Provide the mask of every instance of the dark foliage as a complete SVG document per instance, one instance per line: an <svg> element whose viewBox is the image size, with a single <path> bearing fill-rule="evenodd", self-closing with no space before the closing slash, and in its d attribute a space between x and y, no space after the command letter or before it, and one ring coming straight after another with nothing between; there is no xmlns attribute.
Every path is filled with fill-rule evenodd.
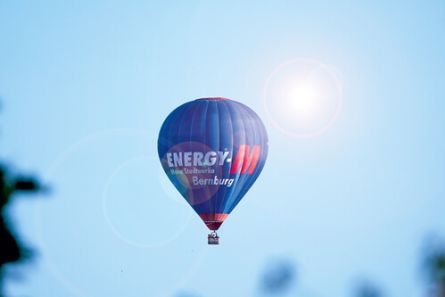
<svg viewBox="0 0 445 297"><path fill-rule="evenodd" d="M368 281L362 281L364 282L360 282L356 289L354 296L359 297L381 297L384 295L381 291L378 287L378 286Z"/></svg>
<svg viewBox="0 0 445 297"><path fill-rule="evenodd" d="M24 248L17 238L11 224L9 223L6 212L7 212L7 206L11 203L12 199L19 194L28 194L35 193L43 189L40 183L35 178L24 176L14 176L10 174L5 166L0 165L0 248L0 296L3 296L1 289L3 281L3 269L5 264L22 261L30 256L29 249Z"/></svg>
<svg viewBox="0 0 445 297"><path fill-rule="evenodd" d="M425 255L423 261L423 270L428 282L430 290L431 290L430 295L441 297L445 297L445 243L440 238L434 236L427 239L424 247L423 254Z"/></svg>
<svg viewBox="0 0 445 297"><path fill-rule="evenodd" d="M284 260L280 260L271 264L266 270L263 274L261 280L261 286L263 291L267 293L277 294L285 292L289 289L296 278L296 269L291 261Z"/></svg>

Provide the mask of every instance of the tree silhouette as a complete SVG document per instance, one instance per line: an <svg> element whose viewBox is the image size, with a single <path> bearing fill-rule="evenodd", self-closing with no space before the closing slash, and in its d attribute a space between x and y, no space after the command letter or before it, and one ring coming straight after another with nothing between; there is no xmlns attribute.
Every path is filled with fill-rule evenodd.
<svg viewBox="0 0 445 297"><path fill-rule="evenodd" d="M3 288L4 276L4 266L9 263L16 263L29 258L31 254L29 249L23 247L15 234L7 216L7 207L11 202L13 197L17 196L19 194L30 194L35 193L43 189L42 185L33 177L18 175L14 175L10 174L5 165L0 165L0 248L0 296L4 296Z"/></svg>
<svg viewBox="0 0 445 297"><path fill-rule="evenodd" d="M381 297L384 295L383 294L377 285L374 284L369 281L361 281L356 288L354 295L354 296L359 297Z"/></svg>
<svg viewBox="0 0 445 297"><path fill-rule="evenodd" d="M291 261L287 259L278 259L273 262L269 263L268 267L263 273L260 280L261 289L265 294L270 295L280 295L288 291L292 285L296 280L297 273L295 265Z"/></svg>
<svg viewBox="0 0 445 297"><path fill-rule="evenodd" d="M429 284L429 289L430 291L428 296L441 297L445 297L445 244L442 240L434 236L427 239L424 247L424 251L423 268Z"/></svg>

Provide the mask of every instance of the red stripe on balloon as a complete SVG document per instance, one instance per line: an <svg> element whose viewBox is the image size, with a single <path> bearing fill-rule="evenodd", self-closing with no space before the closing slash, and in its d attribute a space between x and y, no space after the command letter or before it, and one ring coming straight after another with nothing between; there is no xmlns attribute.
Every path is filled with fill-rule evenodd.
<svg viewBox="0 0 445 297"><path fill-rule="evenodd" d="M218 213L214 214L199 214L201 218L210 230L218 230L221 225L228 216L228 214Z"/></svg>
<svg viewBox="0 0 445 297"><path fill-rule="evenodd" d="M253 173L258 163L260 157L261 149L260 145L254 145L252 149L251 153L249 153L249 146L244 144L239 147L237 154L233 162L229 174L236 174L241 167L240 175L246 173L251 174Z"/></svg>
<svg viewBox="0 0 445 297"><path fill-rule="evenodd" d="M252 149L252 152L250 156L249 157L248 174L252 174L254 171L256 167L260 157L260 154L261 150L259 145L254 145ZM242 171L243 173L246 171Z"/></svg>

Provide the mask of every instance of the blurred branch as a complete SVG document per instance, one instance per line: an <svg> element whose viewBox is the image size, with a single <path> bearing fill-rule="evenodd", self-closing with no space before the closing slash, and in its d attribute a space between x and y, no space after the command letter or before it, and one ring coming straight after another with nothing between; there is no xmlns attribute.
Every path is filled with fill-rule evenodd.
<svg viewBox="0 0 445 297"><path fill-rule="evenodd" d="M359 297L381 297L384 295L383 294L380 288L375 284L369 281L360 281L358 285L354 294L354 296Z"/></svg>
<svg viewBox="0 0 445 297"><path fill-rule="evenodd" d="M286 292L291 287L292 283L296 281L296 269L293 263L288 260L282 259L274 262L270 264L264 272L261 278L260 283L262 291L269 294L280 294Z"/></svg>
<svg viewBox="0 0 445 297"><path fill-rule="evenodd" d="M18 240L13 230L12 225L8 222L6 214L6 206L10 204L12 200L12 198L21 193L26 194L34 194L38 192L48 190L35 177L20 175L14 175L10 174L5 165L0 165L0 248L0 296L3 296L2 291L2 284L4 275L2 269L5 264L17 262L21 261L30 257L31 253L29 249L25 248Z"/></svg>
<svg viewBox="0 0 445 297"><path fill-rule="evenodd" d="M445 244L443 240L436 236L430 236L425 242L423 253L424 253L423 268L432 292L430 292L431 295L437 297L445 297Z"/></svg>

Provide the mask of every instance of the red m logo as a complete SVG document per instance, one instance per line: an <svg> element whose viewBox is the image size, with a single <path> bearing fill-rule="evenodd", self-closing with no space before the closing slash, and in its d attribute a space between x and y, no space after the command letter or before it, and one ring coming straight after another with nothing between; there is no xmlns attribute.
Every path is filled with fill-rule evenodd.
<svg viewBox="0 0 445 297"><path fill-rule="evenodd" d="M252 174L256 167L259 160L261 149L260 145L254 145L250 153L249 145L240 145L239 149L230 169L230 174L234 174L238 173L243 174L247 172L248 174Z"/></svg>

